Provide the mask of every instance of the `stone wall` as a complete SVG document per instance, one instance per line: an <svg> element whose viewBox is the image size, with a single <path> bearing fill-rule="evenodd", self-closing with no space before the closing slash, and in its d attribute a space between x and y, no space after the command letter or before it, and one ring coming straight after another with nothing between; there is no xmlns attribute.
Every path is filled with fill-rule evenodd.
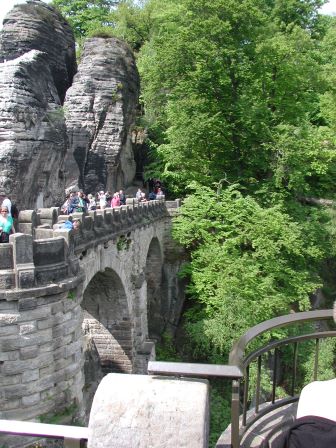
<svg viewBox="0 0 336 448"><path fill-rule="evenodd" d="M153 316L148 311L148 298L152 287L148 271L154 271L161 275L161 295L156 295L163 317L156 313L154 317L159 318L162 332L168 325L175 302L168 299L176 293L166 294L174 279L164 278L166 262L169 271L176 272L170 265L173 260L165 260L165 245L169 239L171 217L164 201L139 204L132 200L129 206L77 215L83 223L78 231L67 231L58 228L64 218L56 209L20 212L19 225L31 234L18 233L10 236L10 243L0 245L0 418L32 420L55 418L65 419L69 409L71 415L86 420L95 388L102 376L108 372L145 373L148 360L153 358L154 346L149 336L148 327Z"/></svg>

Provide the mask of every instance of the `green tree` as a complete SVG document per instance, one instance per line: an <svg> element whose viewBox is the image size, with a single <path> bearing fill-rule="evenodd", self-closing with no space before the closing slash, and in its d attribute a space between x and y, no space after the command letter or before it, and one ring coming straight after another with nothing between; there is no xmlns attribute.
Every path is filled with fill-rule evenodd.
<svg viewBox="0 0 336 448"><path fill-rule="evenodd" d="M318 75L320 62L319 47L312 31L317 23L317 9L321 2L274 2L245 0L241 2L217 0L211 2L203 0L175 2L171 0L165 3L162 14L164 18L140 51L138 62L142 79L143 97L149 124L159 124L165 131L165 139L158 142L157 155L164 165L164 177L177 192L182 192L185 185L193 179L207 185L226 176L232 181L244 182L250 188L249 182L261 181L270 177L276 151L269 150L272 144L276 145L274 127L284 123L300 127L302 122L308 122L318 107L319 95L324 92ZM301 13L297 12L298 3L303 4Z"/></svg>
<svg viewBox="0 0 336 448"><path fill-rule="evenodd" d="M305 218L302 222L296 221L288 214L284 205L280 203L271 207L262 207L250 196L242 196L238 185L227 188L219 193L205 186L192 184L194 191L184 202L181 213L175 220L174 234L178 241L191 250L191 261L185 272L190 276L189 294L197 303L188 312L188 331L194 343L197 355L215 361L224 358L231 348L233 341L249 328L257 323L294 310L304 310L309 308L309 294L322 284L318 274L319 264L330 251L330 241L322 226L324 216L314 209L304 212Z"/></svg>
<svg viewBox="0 0 336 448"><path fill-rule="evenodd" d="M90 31L96 28L100 28L102 26L109 26L113 24L110 15L113 8L118 4L118 0L52 0L52 5L58 8L63 15L68 20L74 31L76 38L79 38L86 35Z"/></svg>

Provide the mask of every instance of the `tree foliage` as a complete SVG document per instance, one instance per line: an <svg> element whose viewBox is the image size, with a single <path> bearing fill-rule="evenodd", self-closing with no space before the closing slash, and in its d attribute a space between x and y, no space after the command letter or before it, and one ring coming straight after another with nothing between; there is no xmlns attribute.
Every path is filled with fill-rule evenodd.
<svg viewBox="0 0 336 448"><path fill-rule="evenodd" d="M77 38L87 35L90 31L103 26L110 26L112 23L110 14L113 8L118 4L118 0L52 0L52 5L59 9L69 22L73 29L76 37Z"/></svg>
<svg viewBox="0 0 336 448"><path fill-rule="evenodd" d="M334 214L318 208L303 205L301 199L307 196L335 199L336 149L336 59L334 50L336 41L336 19L322 17L317 13L324 0L125 0L116 3L110 0L54 0L73 25L78 35L90 34L94 28L109 27L110 32L127 40L136 52L142 85L141 99L145 113L140 122L147 130L153 162L147 173L162 179L172 192L185 198L181 214L175 222L175 237L190 250L191 261L184 271L190 278L189 293L195 304L188 312L188 329L198 353L213 360L218 356L222 359L231 347L232 341L251 325L277 315L309 307L309 295L324 282L321 265L335 256L335 247L331 239L335 233Z"/></svg>
<svg viewBox="0 0 336 448"><path fill-rule="evenodd" d="M309 308L309 294L322 284L318 274L318 266L330 249L329 239L326 232L321 231L322 216L313 209L307 216L305 225L293 219L288 213L284 204L279 203L271 207L261 207L253 197L243 195L239 190L239 186L230 186L218 194L209 187L193 184L193 193L185 200L181 214L175 219L174 234L178 240L192 251L192 259L185 272L191 276L189 293L201 306L189 312L188 329L196 345L196 350L214 359L229 352L235 339L256 323L295 310L304 310Z"/></svg>

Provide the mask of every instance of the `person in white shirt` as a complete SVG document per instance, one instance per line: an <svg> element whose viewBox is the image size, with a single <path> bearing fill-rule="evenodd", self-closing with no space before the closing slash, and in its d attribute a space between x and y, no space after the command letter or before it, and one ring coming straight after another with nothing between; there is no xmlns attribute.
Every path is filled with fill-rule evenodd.
<svg viewBox="0 0 336 448"><path fill-rule="evenodd" d="M11 201L8 196L5 196L5 197L2 203L2 207L7 207L8 211L8 216L11 216Z"/></svg>
<svg viewBox="0 0 336 448"><path fill-rule="evenodd" d="M106 194L105 195L104 191L100 191L98 194L99 201L100 207L100 209L105 209L107 203Z"/></svg>

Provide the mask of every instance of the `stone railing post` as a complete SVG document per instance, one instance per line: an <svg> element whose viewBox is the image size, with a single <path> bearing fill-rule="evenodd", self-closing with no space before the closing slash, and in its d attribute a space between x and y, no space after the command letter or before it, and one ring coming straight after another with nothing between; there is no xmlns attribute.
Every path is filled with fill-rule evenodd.
<svg viewBox="0 0 336 448"><path fill-rule="evenodd" d="M14 262L15 282L16 288L20 288L25 289L34 287L35 283L35 268L33 258L33 237L30 235L19 233L17 233L10 236L9 242L13 245L13 258Z"/></svg>
<svg viewBox="0 0 336 448"><path fill-rule="evenodd" d="M37 214L35 210L23 210L19 212L18 225L18 232L31 235L34 236L35 230L38 224L38 218Z"/></svg>

